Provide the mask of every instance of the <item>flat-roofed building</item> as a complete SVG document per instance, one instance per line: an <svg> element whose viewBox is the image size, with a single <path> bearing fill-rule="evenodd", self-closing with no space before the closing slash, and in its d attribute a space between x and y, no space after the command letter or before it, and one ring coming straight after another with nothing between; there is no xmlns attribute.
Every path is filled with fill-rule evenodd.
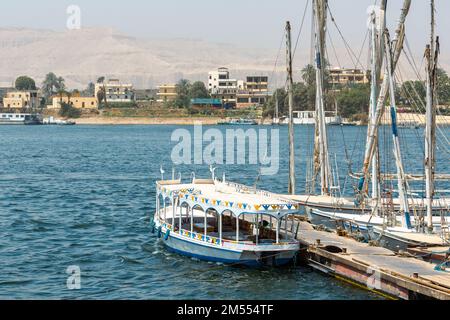
<svg viewBox="0 0 450 320"><path fill-rule="evenodd" d="M15 109L32 108L38 106L38 90L31 90L29 91L13 91L7 92L3 100L3 107L6 108Z"/></svg>
<svg viewBox="0 0 450 320"><path fill-rule="evenodd" d="M105 83L95 83L95 97L97 97L99 91L105 89L106 93L106 99L108 103L129 103L135 101L135 95L132 84L121 83L118 79L110 79Z"/></svg>
<svg viewBox="0 0 450 320"><path fill-rule="evenodd" d="M60 109L61 107L61 102L64 103L68 104L77 109L98 109L98 101L96 97L89 97L73 96L63 95L62 97L60 96L54 96L52 99L52 105L47 106L48 109Z"/></svg>
<svg viewBox="0 0 450 320"><path fill-rule="evenodd" d="M238 90L243 89L244 82L239 80L230 78L230 74L227 68L222 67L215 71L209 72L208 79L208 90L210 94L213 99L221 99L224 105L232 106L232 107L236 106L237 101L236 96Z"/></svg>
<svg viewBox="0 0 450 320"><path fill-rule="evenodd" d="M263 105L266 102L269 95L268 84L268 76L247 76L245 81L243 90L239 90L236 96L237 100L236 108L244 108Z"/></svg>
<svg viewBox="0 0 450 320"><path fill-rule="evenodd" d="M336 85L361 84L368 83L368 79L366 74L363 70L357 69L339 68L329 69L330 75L330 80L331 84Z"/></svg>
<svg viewBox="0 0 450 320"><path fill-rule="evenodd" d="M171 102L175 101L178 95L177 92L177 85L175 84L164 84L162 85L157 87L158 91L157 96L157 102Z"/></svg>

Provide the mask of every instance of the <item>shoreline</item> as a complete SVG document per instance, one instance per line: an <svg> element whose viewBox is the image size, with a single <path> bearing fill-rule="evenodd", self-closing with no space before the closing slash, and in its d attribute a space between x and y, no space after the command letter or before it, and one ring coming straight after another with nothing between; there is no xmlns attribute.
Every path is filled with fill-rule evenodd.
<svg viewBox="0 0 450 320"><path fill-rule="evenodd" d="M215 125L223 119L215 117L207 118L163 118L159 117L155 118L151 118L119 117L91 117L87 118L69 119L75 121L77 125L193 125L198 122L202 123L204 125Z"/></svg>
<svg viewBox="0 0 450 320"><path fill-rule="evenodd" d="M90 117L74 119L68 119L76 122L77 125L182 125L191 126L196 123L200 123L203 125L217 125L219 122L224 120L224 118L216 117L189 117L183 118L161 117L150 118L144 117L100 117ZM409 124L415 122L421 125L425 125L425 119L424 115L412 114L399 114L398 121L399 124ZM436 119L437 125L450 125L450 116L441 116ZM271 119L267 119L260 124L271 124ZM383 119L382 124L385 125L389 125L390 121Z"/></svg>

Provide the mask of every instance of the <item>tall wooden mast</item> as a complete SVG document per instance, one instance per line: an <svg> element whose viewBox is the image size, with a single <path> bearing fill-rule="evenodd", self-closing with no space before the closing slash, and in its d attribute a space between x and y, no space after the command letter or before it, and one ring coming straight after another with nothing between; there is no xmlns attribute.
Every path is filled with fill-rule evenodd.
<svg viewBox="0 0 450 320"><path fill-rule="evenodd" d="M291 28L290 23L288 20L286 23L286 55L287 77L287 89L288 93L289 113L289 129L288 127L289 135L289 175L288 192L291 194L295 194L295 160L294 137L293 110L293 88L292 65L291 38Z"/></svg>
<svg viewBox="0 0 450 320"><path fill-rule="evenodd" d="M439 50L439 43L438 38L435 40L435 1L431 0L431 31L430 44L426 47L425 56L427 63L426 92L426 118L425 141L425 167L426 189L427 226L429 231L433 231L432 214L432 209L434 193L435 159L436 139L435 141L436 127L436 97L437 65Z"/></svg>
<svg viewBox="0 0 450 320"><path fill-rule="evenodd" d="M355 202L356 205L360 205L363 203L365 196L365 192L367 184L367 178L370 165L375 153L376 142L378 135L378 128L381 123L382 117L384 113L386 99L389 88L389 77L388 70L386 69L378 97L377 106L373 123L369 123L369 137L365 152L362 172L363 176L360 180L358 186L358 191L359 193ZM393 49L392 64L392 71L395 71L396 66L403 48L405 33L405 23L411 4L411 0L404 0L400 17L393 41L392 45Z"/></svg>
<svg viewBox="0 0 450 320"><path fill-rule="evenodd" d="M313 0L314 5L313 5L315 24L315 59L316 81L316 114L315 118L316 124L315 155L315 168L320 168L321 194L324 195L331 195L332 185L332 179L331 168L329 158L325 114L324 91L324 73L326 65L326 62L324 58L326 33L327 7L328 1L326 0Z"/></svg>

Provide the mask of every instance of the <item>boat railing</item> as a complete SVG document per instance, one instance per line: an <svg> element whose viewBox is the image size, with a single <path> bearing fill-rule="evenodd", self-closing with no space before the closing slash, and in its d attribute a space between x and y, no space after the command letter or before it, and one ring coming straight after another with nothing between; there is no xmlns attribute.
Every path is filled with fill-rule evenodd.
<svg viewBox="0 0 450 320"><path fill-rule="evenodd" d="M236 191L240 192L244 191L245 192L251 193L263 196L277 199L281 201L288 201L285 199L281 199L280 195L266 191L258 189L241 184L233 182L225 182L225 185L236 189Z"/></svg>
<svg viewBox="0 0 450 320"><path fill-rule="evenodd" d="M249 241L239 241L233 240L221 239L217 237L206 235L203 233L199 233L188 230L182 229L177 228L172 225L167 223L163 223L162 226L166 229L170 230L171 232L175 232L184 237L195 240L200 241L219 246L223 246L225 244L231 244L251 246L260 246L269 245L276 246L280 245L280 246L293 244L297 244L297 241L280 239L278 243L274 242L267 242L261 241L256 243Z"/></svg>

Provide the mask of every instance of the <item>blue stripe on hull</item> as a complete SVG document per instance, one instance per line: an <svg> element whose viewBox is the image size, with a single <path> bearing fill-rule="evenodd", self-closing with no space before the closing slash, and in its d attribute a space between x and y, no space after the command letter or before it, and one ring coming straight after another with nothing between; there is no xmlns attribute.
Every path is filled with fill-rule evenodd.
<svg viewBox="0 0 450 320"><path fill-rule="evenodd" d="M207 261L223 263L228 264L236 264L254 267L265 265L262 260L254 259L241 259L242 253L241 252L227 251L221 249L217 249L200 245L195 243L172 237L170 237L166 240L163 240L164 245L166 246L168 250L184 256L195 258L203 261ZM275 258L275 266L280 266L285 265L292 261L295 253L293 253L291 258ZM202 250L200 251L210 250L211 255L204 255L197 253L193 252L195 247L202 247L198 249ZM191 250L191 251L184 250L180 248L182 242L187 243ZM180 242L180 245L176 244ZM228 258L224 256L229 256Z"/></svg>

